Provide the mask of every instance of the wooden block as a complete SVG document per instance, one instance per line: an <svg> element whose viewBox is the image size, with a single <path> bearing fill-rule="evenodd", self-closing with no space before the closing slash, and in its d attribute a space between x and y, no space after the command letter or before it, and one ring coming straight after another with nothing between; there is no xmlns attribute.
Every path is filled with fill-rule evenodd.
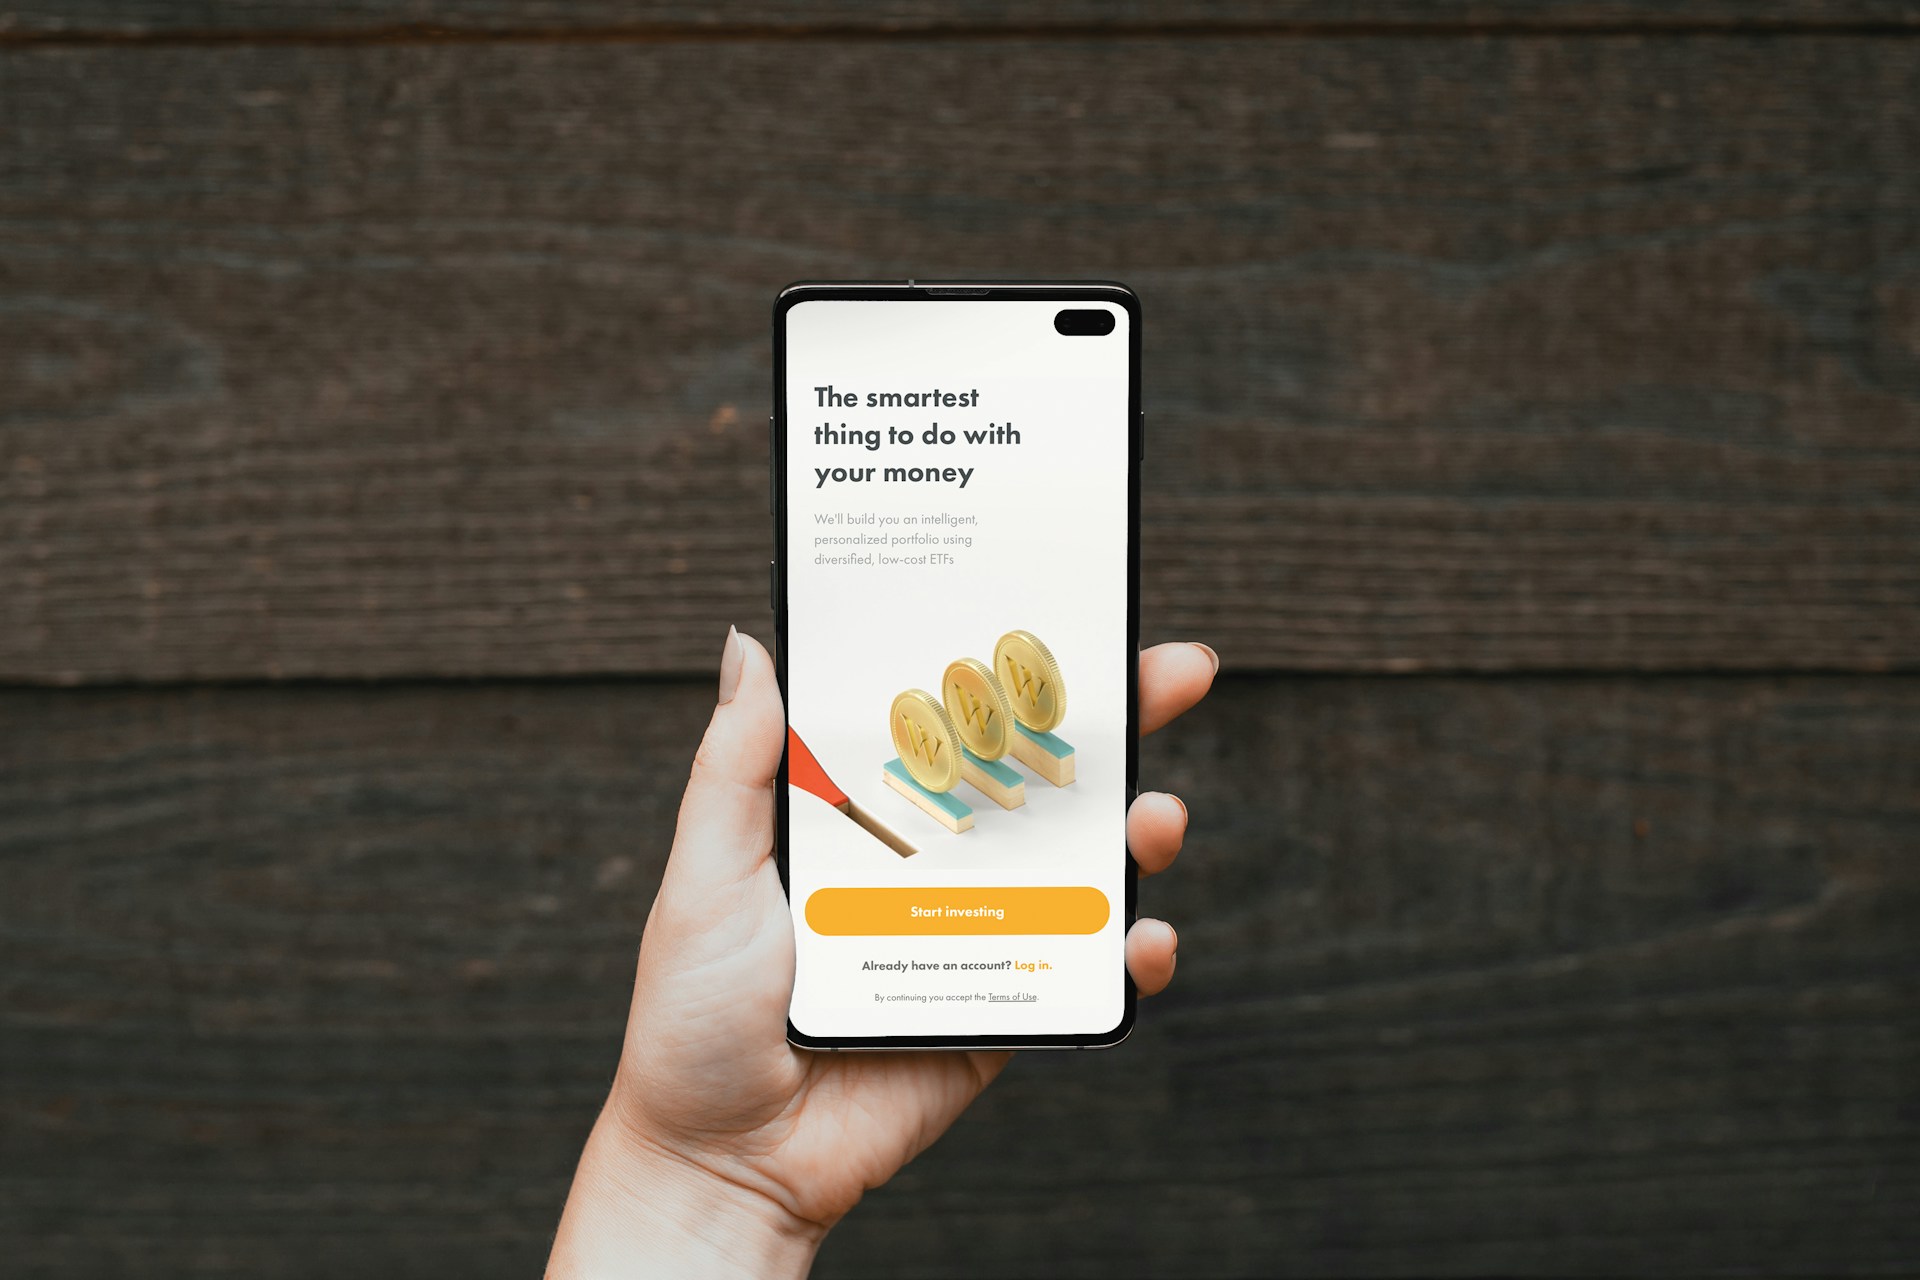
<svg viewBox="0 0 1920 1280"><path fill-rule="evenodd" d="M1000 761L982 759L963 747L961 771L962 779L1002 808L1010 810L1025 805L1024 780L1019 773Z"/></svg>
<svg viewBox="0 0 1920 1280"><path fill-rule="evenodd" d="M1010 754L1042 778L1059 787L1069 785L1075 781L1075 753L1073 747L1052 733L1034 731L1016 722L1014 726L1017 732L1011 740Z"/></svg>
<svg viewBox="0 0 1920 1280"><path fill-rule="evenodd" d="M955 833L965 832L973 827L973 810L963 802L949 794L930 792L914 780L897 757L885 763L882 781Z"/></svg>

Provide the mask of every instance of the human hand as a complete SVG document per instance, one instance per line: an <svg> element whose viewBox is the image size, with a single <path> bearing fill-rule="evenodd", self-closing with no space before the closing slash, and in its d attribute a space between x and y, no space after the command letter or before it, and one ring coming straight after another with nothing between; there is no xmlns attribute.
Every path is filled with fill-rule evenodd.
<svg viewBox="0 0 1920 1280"><path fill-rule="evenodd" d="M613 1088L583 1152L550 1260L549 1276L804 1274L828 1227L936 1139L1006 1065L1008 1052L818 1053L793 1049L784 1038L795 967L791 914L772 858L776 775L786 736L773 662L761 645L730 630L721 668L719 702L694 761L668 866L644 931L623 1051ZM1167 644L1139 655L1139 703L1142 733L1156 730L1201 700L1218 670L1218 657L1201 645ZM1186 807L1171 794L1140 793L1127 814L1128 846L1143 875L1165 870L1179 852L1187 823ZM1162 991L1173 975L1177 937L1168 923L1142 918L1127 933L1127 969L1142 996Z"/></svg>

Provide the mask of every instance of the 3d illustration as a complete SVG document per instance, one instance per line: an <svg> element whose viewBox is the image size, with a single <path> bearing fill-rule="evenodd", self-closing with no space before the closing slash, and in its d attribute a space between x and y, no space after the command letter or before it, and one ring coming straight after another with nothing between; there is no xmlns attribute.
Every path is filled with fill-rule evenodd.
<svg viewBox="0 0 1920 1280"><path fill-rule="evenodd" d="M962 780L1006 811L1026 805L1026 781L1003 760L1009 755L1058 788L1075 781L1075 748L1052 732L1066 717L1066 690L1059 664L1046 644L1031 632L1011 629L995 643L993 666L968 656L953 660L943 673L941 700L917 687L897 694L889 709L889 729L896 756L883 764L882 781L955 835L974 828L974 809L950 793Z"/></svg>
<svg viewBox="0 0 1920 1280"><path fill-rule="evenodd" d="M1014 809L1025 803L1025 784L1019 773L1000 761L1011 747L1013 716L1007 693L992 669L975 658L958 658L947 667L942 684L943 701L961 740L961 778L1004 809Z"/></svg>
<svg viewBox="0 0 1920 1280"><path fill-rule="evenodd" d="M1051 732L1066 717L1066 688L1057 662L1045 644L1030 632L1015 630L1004 634L995 646L995 668L1003 677L1010 699L1015 722L1010 751L1014 758L1057 787L1070 785L1075 779L1074 747Z"/></svg>
<svg viewBox="0 0 1920 1280"><path fill-rule="evenodd" d="M961 777L959 736L943 705L922 689L908 689L894 698L889 714L891 736L898 755L883 766L883 782L956 834L973 827L973 809L948 794Z"/></svg>
<svg viewBox="0 0 1920 1280"><path fill-rule="evenodd" d="M788 728L788 776L791 784L824 800L850 818L853 822L903 857L910 857L918 850L884 823L853 801L831 778L795 730Z"/></svg>

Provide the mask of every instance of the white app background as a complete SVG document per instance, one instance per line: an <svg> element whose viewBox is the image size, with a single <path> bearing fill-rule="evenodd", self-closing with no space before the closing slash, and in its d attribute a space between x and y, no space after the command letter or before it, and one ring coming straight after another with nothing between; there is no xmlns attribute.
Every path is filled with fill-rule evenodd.
<svg viewBox="0 0 1920 1280"><path fill-rule="evenodd" d="M789 874L798 960L791 1018L801 1032L817 1036L1095 1034L1116 1028L1124 1012L1126 696L1136 668L1126 632L1128 508L1128 314L1120 306L1082 302L808 300L786 312L789 722L841 790L919 848L903 859L822 799L790 786ZM1055 732L1075 748L1076 782L1059 789L1006 756L1025 779L1026 805L1005 811L962 781L951 793L974 809L974 829L953 834L881 782L884 763L895 756L887 720L894 695L915 687L939 697L946 664L967 655L993 666L995 641L1009 629L1029 630L1048 645L1061 667L1068 711ZM1095 886L1111 903L1107 925L1094 935L820 936L807 926L805 903L828 886L1051 886ZM976 407L867 408L867 393L925 391L980 392ZM816 537L920 532L971 537L972 545L816 545ZM1111 311L1117 328L1105 337L1059 335L1052 319L1063 306ZM1012 423L1020 443L923 445L921 433L933 424L959 432ZM1046 970L863 971L863 961L938 964L1001 960L1045 963ZM818 426L912 431L913 445L817 444ZM968 483L881 481L885 467L972 467ZM818 483L817 467L876 468L870 483ZM900 526L821 524L818 516L900 516ZM816 387L859 394L859 407L819 407ZM1031 994L1031 1002L944 1001L939 995ZM915 557L951 553L957 564L880 564L881 556ZM970 527L925 522L939 514L978 517ZM873 556L871 565L819 564L852 553ZM923 992L926 1001L885 998Z"/></svg>

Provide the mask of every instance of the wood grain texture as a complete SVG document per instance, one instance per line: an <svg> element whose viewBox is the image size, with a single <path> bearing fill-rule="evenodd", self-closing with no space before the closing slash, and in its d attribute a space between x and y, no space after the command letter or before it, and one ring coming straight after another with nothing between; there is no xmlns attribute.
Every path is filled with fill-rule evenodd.
<svg viewBox="0 0 1920 1280"><path fill-rule="evenodd" d="M1235 667L1302 670L1881 669L1920 663L1920 100L1920 44L1882 39L1047 41L13 51L0 89L0 679L52 682L701 671L727 622L766 627L766 312L777 285L801 277L1112 276L1146 298L1150 448L1144 544L1148 636L1206 635Z"/></svg>
<svg viewBox="0 0 1920 1280"><path fill-rule="evenodd" d="M1321 0L1078 0L1039 7L992 0L937 4L924 0L881 0L823 5L777 0L701 5L662 0L145 0L34 0L0 4L0 40L39 37L294 37L371 38L456 36L691 37L732 33L812 35L867 31L959 34L998 29L1109 32L1187 30L1204 26L1304 33L1404 28L1471 32L1489 27L1523 30L1720 28L1813 30L1856 25L1920 26L1920 17L1905 0L1693 0L1683 5L1650 0L1368 0L1353 5Z"/></svg>
<svg viewBox="0 0 1920 1280"><path fill-rule="evenodd" d="M1118 1052L1022 1058L953 1134L865 1204L827 1244L821 1276L1685 1273L1842 1274L1909 1270L1920 1240L1920 681L1837 678L1240 679L1146 749L1142 780L1183 794L1196 822L1179 868L1143 884L1143 906L1181 927L1180 977ZM713 696L701 683L0 692L0 1227L11 1275L528 1276L539 1267L577 1149L611 1075L637 936L660 871L679 782Z"/></svg>

